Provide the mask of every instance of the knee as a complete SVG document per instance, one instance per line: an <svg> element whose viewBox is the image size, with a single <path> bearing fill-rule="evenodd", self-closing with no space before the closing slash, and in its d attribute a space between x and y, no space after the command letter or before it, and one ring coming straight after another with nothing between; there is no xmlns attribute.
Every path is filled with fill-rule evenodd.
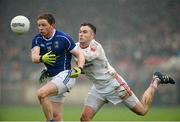
<svg viewBox="0 0 180 122"><path fill-rule="evenodd" d="M58 122L62 121L62 117L60 113L53 113L53 120L56 121L60 121Z"/></svg>
<svg viewBox="0 0 180 122"><path fill-rule="evenodd" d="M82 122L87 122L91 120L91 117L86 114L82 114L80 120Z"/></svg>
<svg viewBox="0 0 180 122"><path fill-rule="evenodd" d="M145 116L147 114L148 110L149 109L147 109L142 106L136 106L130 110L132 111L138 115L143 116Z"/></svg>
<svg viewBox="0 0 180 122"><path fill-rule="evenodd" d="M145 116L146 115L148 111L146 110L142 110L138 112L135 113L141 116Z"/></svg>
<svg viewBox="0 0 180 122"><path fill-rule="evenodd" d="M41 100L45 98L46 96L45 91L41 89L39 89L39 91L38 89L36 93L38 98L40 100Z"/></svg>

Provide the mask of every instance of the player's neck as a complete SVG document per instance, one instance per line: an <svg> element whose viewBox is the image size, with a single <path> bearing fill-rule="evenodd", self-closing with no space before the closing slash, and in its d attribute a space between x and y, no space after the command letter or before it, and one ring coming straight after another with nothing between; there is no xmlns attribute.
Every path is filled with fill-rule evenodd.
<svg viewBox="0 0 180 122"><path fill-rule="evenodd" d="M80 45L81 48L84 49L88 47L89 47L90 43L91 42L81 42Z"/></svg>
<svg viewBox="0 0 180 122"><path fill-rule="evenodd" d="M47 41L52 39L55 33L55 29L51 30L45 37L44 35L45 40L47 40Z"/></svg>
<svg viewBox="0 0 180 122"><path fill-rule="evenodd" d="M54 29L48 32L50 33L47 35L48 40L50 38L54 35Z"/></svg>

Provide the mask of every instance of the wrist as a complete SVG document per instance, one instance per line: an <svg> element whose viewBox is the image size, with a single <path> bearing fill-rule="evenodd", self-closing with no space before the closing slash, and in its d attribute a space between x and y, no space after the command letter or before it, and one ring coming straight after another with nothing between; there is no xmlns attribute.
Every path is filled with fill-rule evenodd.
<svg viewBox="0 0 180 122"><path fill-rule="evenodd" d="M39 61L42 62L44 62L42 60L42 56L40 56Z"/></svg>
<svg viewBox="0 0 180 122"><path fill-rule="evenodd" d="M78 68L79 68L82 72L83 68L79 66Z"/></svg>

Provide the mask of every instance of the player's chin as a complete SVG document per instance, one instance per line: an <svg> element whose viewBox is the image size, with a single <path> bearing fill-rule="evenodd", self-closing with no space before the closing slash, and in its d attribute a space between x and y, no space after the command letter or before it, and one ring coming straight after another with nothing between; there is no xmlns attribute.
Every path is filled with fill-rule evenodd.
<svg viewBox="0 0 180 122"><path fill-rule="evenodd" d="M84 43L86 41L80 38L79 41L80 43Z"/></svg>
<svg viewBox="0 0 180 122"><path fill-rule="evenodd" d="M41 32L39 33L43 36L47 35L43 32Z"/></svg>

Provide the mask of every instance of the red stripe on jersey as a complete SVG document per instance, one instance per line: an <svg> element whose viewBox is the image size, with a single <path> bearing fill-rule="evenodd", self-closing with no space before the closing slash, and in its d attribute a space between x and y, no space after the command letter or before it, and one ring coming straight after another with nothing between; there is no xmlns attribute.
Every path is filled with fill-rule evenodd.
<svg viewBox="0 0 180 122"><path fill-rule="evenodd" d="M124 87L127 92L130 96L132 95L132 91L131 90L127 84L128 83L126 83L123 81L121 76L117 74L115 77L115 78L122 87Z"/></svg>

